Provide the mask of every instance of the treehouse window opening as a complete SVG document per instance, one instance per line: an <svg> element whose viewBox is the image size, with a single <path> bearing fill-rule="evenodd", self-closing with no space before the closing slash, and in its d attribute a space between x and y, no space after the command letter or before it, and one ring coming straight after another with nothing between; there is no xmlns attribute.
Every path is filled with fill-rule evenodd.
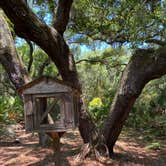
<svg viewBox="0 0 166 166"><path fill-rule="evenodd" d="M64 101L61 99L54 97L37 97L35 98L36 104L37 106L36 111L39 115L40 119L40 124L46 124L50 123L52 124L63 123L64 119Z"/></svg>

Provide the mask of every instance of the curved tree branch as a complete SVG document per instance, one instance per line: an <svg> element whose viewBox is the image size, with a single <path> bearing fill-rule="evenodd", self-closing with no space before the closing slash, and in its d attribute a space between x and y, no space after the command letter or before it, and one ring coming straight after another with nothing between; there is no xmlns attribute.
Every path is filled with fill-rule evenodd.
<svg viewBox="0 0 166 166"><path fill-rule="evenodd" d="M154 39L149 39L144 42L155 44L162 46L166 46L166 42L160 40Z"/></svg>
<svg viewBox="0 0 166 166"><path fill-rule="evenodd" d="M47 25L38 19L35 15L27 6L24 0L18 0L14 1L10 0L5 0L7 1L2 0L1 2L0 0L0 5L4 11L10 19L14 24L15 32L16 30L17 35L26 39L27 39L37 42L41 46L44 44L38 42L42 41L42 36L46 34L43 29L44 27L47 31L48 28Z"/></svg>
<svg viewBox="0 0 166 166"><path fill-rule="evenodd" d="M16 89L28 82L30 81L29 77L24 67L21 63L18 57L16 50L14 46L14 42L12 36L12 35L9 28L2 15L1 13L0 16L0 53L0 62L3 66L7 72L10 79Z"/></svg>
<svg viewBox="0 0 166 166"><path fill-rule="evenodd" d="M101 64L108 64L108 62L107 62L103 59L81 59L77 61L76 64L83 63L81 62L86 62L92 64L100 63ZM127 64L123 63L117 63L109 66L112 68L114 68L120 66L127 66Z"/></svg>
<svg viewBox="0 0 166 166"><path fill-rule="evenodd" d="M47 59L39 68L38 76L40 76L38 77L42 76L45 68L46 67L50 64L50 59Z"/></svg>
<svg viewBox="0 0 166 166"><path fill-rule="evenodd" d="M54 27L62 36L63 34L66 29L67 23L68 25L70 11L73 0L59 0L58 3L57 11L54 19Z"/></svg>
<svg viewBox="0 0 166 166"><path fill-rule="evenodd" d="M27 67L28 71L29 72L30 72L33 61L33 46L31 41L27 39L26 40L27 44L28 43L30 50L30 57L28 65L28 69Z"/></svg>
<svg viewBox="0 0 166 166"><path fill-rule="evenodd" d="M76 60L76 64L78 64L82 62L87 62L91 64L101 63L102 65L104 63L103 59L81 59L77 61Z"/></svg>

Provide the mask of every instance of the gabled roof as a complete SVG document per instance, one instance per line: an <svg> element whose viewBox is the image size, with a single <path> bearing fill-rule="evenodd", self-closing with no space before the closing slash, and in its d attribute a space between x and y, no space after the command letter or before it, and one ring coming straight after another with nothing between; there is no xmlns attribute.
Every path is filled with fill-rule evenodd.
<svg viewBox="0 0 166 166"><path fill-rule="evenodd" d="M62 87L62 86L68 88L66 89L71 90L73 89L71 85L68 83L54 78L46 76L41 76L43 77L40 77L24 85L18 89L18 93L22 94L23 93L29 89L32 89L33 91L33 87L37 86L36 87L43 82L47 83L51 82L56 84L56 85L60 84L58 85ZM42 86L41 84L40 86ZM53 89L52 90L53 92Z"/></svg>

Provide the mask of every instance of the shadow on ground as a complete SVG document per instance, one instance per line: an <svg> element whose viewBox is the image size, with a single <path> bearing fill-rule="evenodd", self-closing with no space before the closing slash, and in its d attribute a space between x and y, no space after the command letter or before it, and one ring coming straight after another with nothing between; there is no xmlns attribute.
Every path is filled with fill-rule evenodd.
<svg viewBox="0 0 166 166"><path fill-rule="evenodd" d="M61 150L63 166L72 166L76 165L83 166L103 166L107 165L114 166L133 166L137 165L142 166L166 166L166 150L165 148L156 151L148 150L142 145L136 141L132 140L129 138L120 138L117 143L115 149L115 153L110 160L109 164L104 164L96 161L93 156L89 157L81 163L75 163L74 157L80 152L81 145L83 144L78 132L79 131L74 131L64 134L61 140L62 147ZM42 148L38 145L38 141L37 136L35 137L26 136L26 134L21 130L17 138L20 138L20 142L18 143L12 141L10 142L6 142L3 139L0 143L0 165L5 166L54 166L54 161L53 152L51 148L52 147Z"/></svg>

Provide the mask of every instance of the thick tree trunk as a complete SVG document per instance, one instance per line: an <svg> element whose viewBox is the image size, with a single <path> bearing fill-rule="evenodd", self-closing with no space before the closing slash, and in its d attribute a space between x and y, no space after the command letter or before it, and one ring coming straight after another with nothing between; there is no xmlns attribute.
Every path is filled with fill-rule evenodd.
<svg viewBox="0 0 166 166"><path fill-rule="evenodd" d="M109 115L105 123L103 132L104 138L105 136L106 143L109 149L110 154L113 153L113 148L116 141L120 133L125 121L128 117L130 111L135 102L135 101L140 94L145 85L151 80L157 78L161 77L162 75L166 74L166 48L162 48L155 51L153 50L138 50L131 59L129 63L123 73L121 80L120 85L117 92L111 107Z"/></svg>
<svg viewBox="0 0 166 166"><path fill-rule="evenodd" d="M16 89L28 82L30 81L30 78L27 73L25 69L21 63L18 57L16 50L14 46L14 42L9 28L4 18L1 9L0 12L0 63L1 63L8 74L9 77L15 88Z"/></svg>

